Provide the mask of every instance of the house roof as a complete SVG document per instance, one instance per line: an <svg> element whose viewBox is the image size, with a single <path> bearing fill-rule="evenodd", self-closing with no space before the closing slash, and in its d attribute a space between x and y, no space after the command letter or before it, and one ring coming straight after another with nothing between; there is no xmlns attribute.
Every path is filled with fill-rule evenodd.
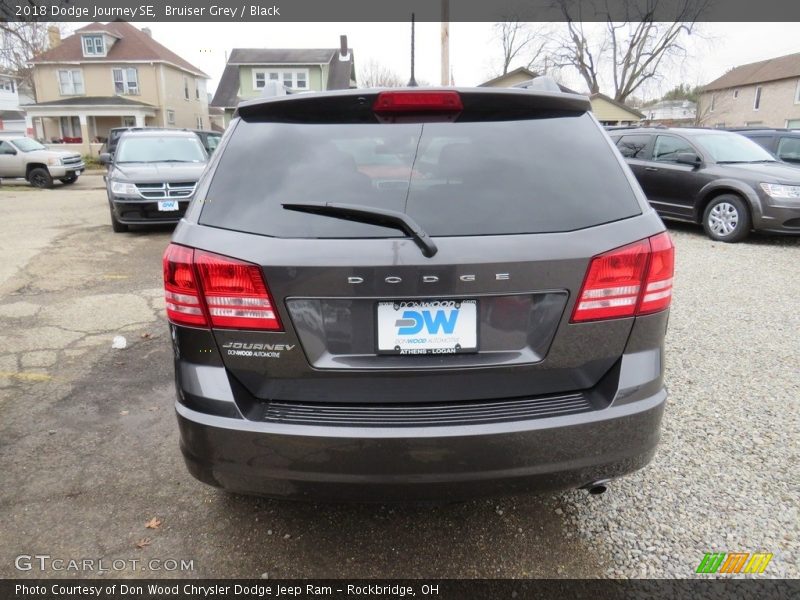
<svg viewBox="0 0 800 600"><path fill-rule="evenodd" d="M25 115L22 111L8 110L0 110L0 120L11 121L20 121L25 119Z"/></svg>
<svg viewBox="0 0 800 600"><path fill-rule="evenodd" d="M502 81L507 78L520 74L524 75L531 79L536 78L538 74L524 67L520 67L478 85L478 87L490 87L497 83Z"/></svg>
<svg viewBox="0 0 800 600"><path fill-rule="evenodd" d="M209 76L137 28L123 21L104 23L96 22L79 29L72 35L66 38L57 46L35 57L31 63L66 62L82 62L86 63L97 62L151 61L170 63L186 71L208 80ZM80 35L88 32L106 32L119 38L108 51L106 57L84 57Z"/></svg>
<svg viewBox="0 0 800 600"><path fill-rule="evenodd" d="M223 73L210 106L225 107L236 107L240 100L238 96L239 86L239 67L243 65L265 66L272 65L313 65L326 64L330 65L326 90L348 89L354 76L354 52L349 48L349 60L340 60L340 50L336 49L233 49Z"/></svg>
<svg viewBox="0 0 800 600"><path fill-rule="evenodd" d="M703 91L711 91L796 77L800 77L800 53L797 53L739 66L732 69L717 79L704 86Z"/></svg>
<svg viewBox="0 0 800 600"><path fill-rule="evenodd" d="M611 104L636 116L640 119L645 117L644 113L641 112L636 109L626 105L613 99L606 95L601 93L590 94L590 100L600 99L605 101Z"/></svg>
<svg viewBox="0 0 800 600"><path fill-rule="evenodd" d="M80 96L78 97L71 97L53 101L42 102L34 104L23 105L27 107L34 107L61 106L65 107L76 106L120 106L139 107L154 108L153 105L119 96L103 97Z"/></svg>

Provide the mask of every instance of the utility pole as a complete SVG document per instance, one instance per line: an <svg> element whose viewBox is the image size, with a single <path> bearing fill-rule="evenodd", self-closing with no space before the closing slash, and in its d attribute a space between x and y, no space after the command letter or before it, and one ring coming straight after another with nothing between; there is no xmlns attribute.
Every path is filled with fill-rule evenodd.
<svg viewBox="0 0 800 600"><path fill-rule="evenodd" d="M450 86L451 74L449 55L449 0L441 0L441 86Z"/></svg>
<svg viewBox="0 0 800 600"><path fill-rule="evenodd" d="M410 79L407 85L409 87L417 87L418 85L415 79L415 15L412 11L411 18L411 70Z"/></svg>

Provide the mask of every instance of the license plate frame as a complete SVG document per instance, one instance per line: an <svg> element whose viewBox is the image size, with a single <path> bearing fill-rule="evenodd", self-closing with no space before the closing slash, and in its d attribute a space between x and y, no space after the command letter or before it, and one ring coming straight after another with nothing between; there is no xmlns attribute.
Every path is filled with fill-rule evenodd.
<svg viewBox="0 0 800 600"><path fill-rule="evenodd" d="M479 352L478 299L460 299L440 299L377 301L375 305L375 318L374 325L376 353L380 355L425 356L438 356L475 353ZM416 313L415 316L403 314L410 311ZM401 328L406 328L407 332L400 334ZM452 313L454 309L458 311L455 318ZM431 327L436 328L433 333Z"/></svg>

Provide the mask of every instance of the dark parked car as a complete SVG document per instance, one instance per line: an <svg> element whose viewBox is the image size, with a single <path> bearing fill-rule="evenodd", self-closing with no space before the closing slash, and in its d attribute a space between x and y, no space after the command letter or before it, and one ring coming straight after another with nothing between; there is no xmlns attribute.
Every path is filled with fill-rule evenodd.
<svg viewBox="0 0 800 600"><path fill-rule="evenodd" d="M177 223L184 213L194 193L197 182L206 165L208 157L197 136L190 131L150 129L126 132L120 137L116 153L113 159L107 154L101 155L101 161L110 164L106 182L113 231L118 232L126 231L129 225L161 223Z"/></svg>
<svg viewBox="0 0 800 600"><path fill-rule="evenodd" d="M655 453L665 401L663 345L672 290L673 245L661 221L595 119L586 96L515 89L410 89L388 91L356 90L252 100L241 104L163 258L166 304L174 350L181 448L190 472L201 481L233 491L288 497L368 500L443 499L580 486L599 494L608 480L643 467Z"/></svg>
<svg viewBox="0 0 800 600"><path fill-rule="evenodd" d="M756 143L736 133L719 130L701 129L640 128L624 129L614 128L609 134L633 171L650 202L662 217L702 224L710 238L726 242L739 242L753 230L781 233L800 233L800 170L778 160Z"/></svg>
<svg viewBox="0 0 800 600"><path fill-rule="evenodd" d="M197 130L192 130L199 138L204 148L209 156L213 154L220 142L222 137L221 133L213 131Z"/></svg>
<svg viewBox="0 0 800 600"><path fill-rule="evenodd" d="M726 130L736 132L754 141L780 159L791 164L800 165L800 130L780 129L729 128Z"/></svg>

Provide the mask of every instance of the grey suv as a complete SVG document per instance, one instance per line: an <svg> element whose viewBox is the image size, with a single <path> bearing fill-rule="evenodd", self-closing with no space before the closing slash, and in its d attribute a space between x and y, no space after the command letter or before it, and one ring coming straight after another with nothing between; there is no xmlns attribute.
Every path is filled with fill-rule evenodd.
<svg viewBox="0 0 800 600"><path fill-rule="evenodd" d="M163 263L167 313L173 339L181 448L190 472L201 481L233 491L284 497L368 500L449 499L533 490L583 487L601 493L606 481L643 467L655 453L665 401L663 345L672 291L673 245L660 220L591 112L587 97L550 91L413 88L388 91L356 90L253 100L243 103L199 183L197 193L165 253Z"/></svg>
<svg viewBox="0 0 800 600"><path fill-rule="evenodd" d="M114 232L125 232L130 225L162 223L177 223L193 196L197 182L206 165L208 157L199 139L193 132L180 130L142 129L124 133L120 136L114 157L102 153L99 160L110 165L106 180L112 227Z"/></svg>
<svg viewBox="0 0 800 600"><path fill-rule="evenodd" d="M663 218L701 223L710 238L725 242L738 242L747 237L751 230L800 234L800 169L780 161L756 143L739 134L720 130L702 129L636 128L627 129L613 128L609 133L636 176L650 202Z"/></svg>

